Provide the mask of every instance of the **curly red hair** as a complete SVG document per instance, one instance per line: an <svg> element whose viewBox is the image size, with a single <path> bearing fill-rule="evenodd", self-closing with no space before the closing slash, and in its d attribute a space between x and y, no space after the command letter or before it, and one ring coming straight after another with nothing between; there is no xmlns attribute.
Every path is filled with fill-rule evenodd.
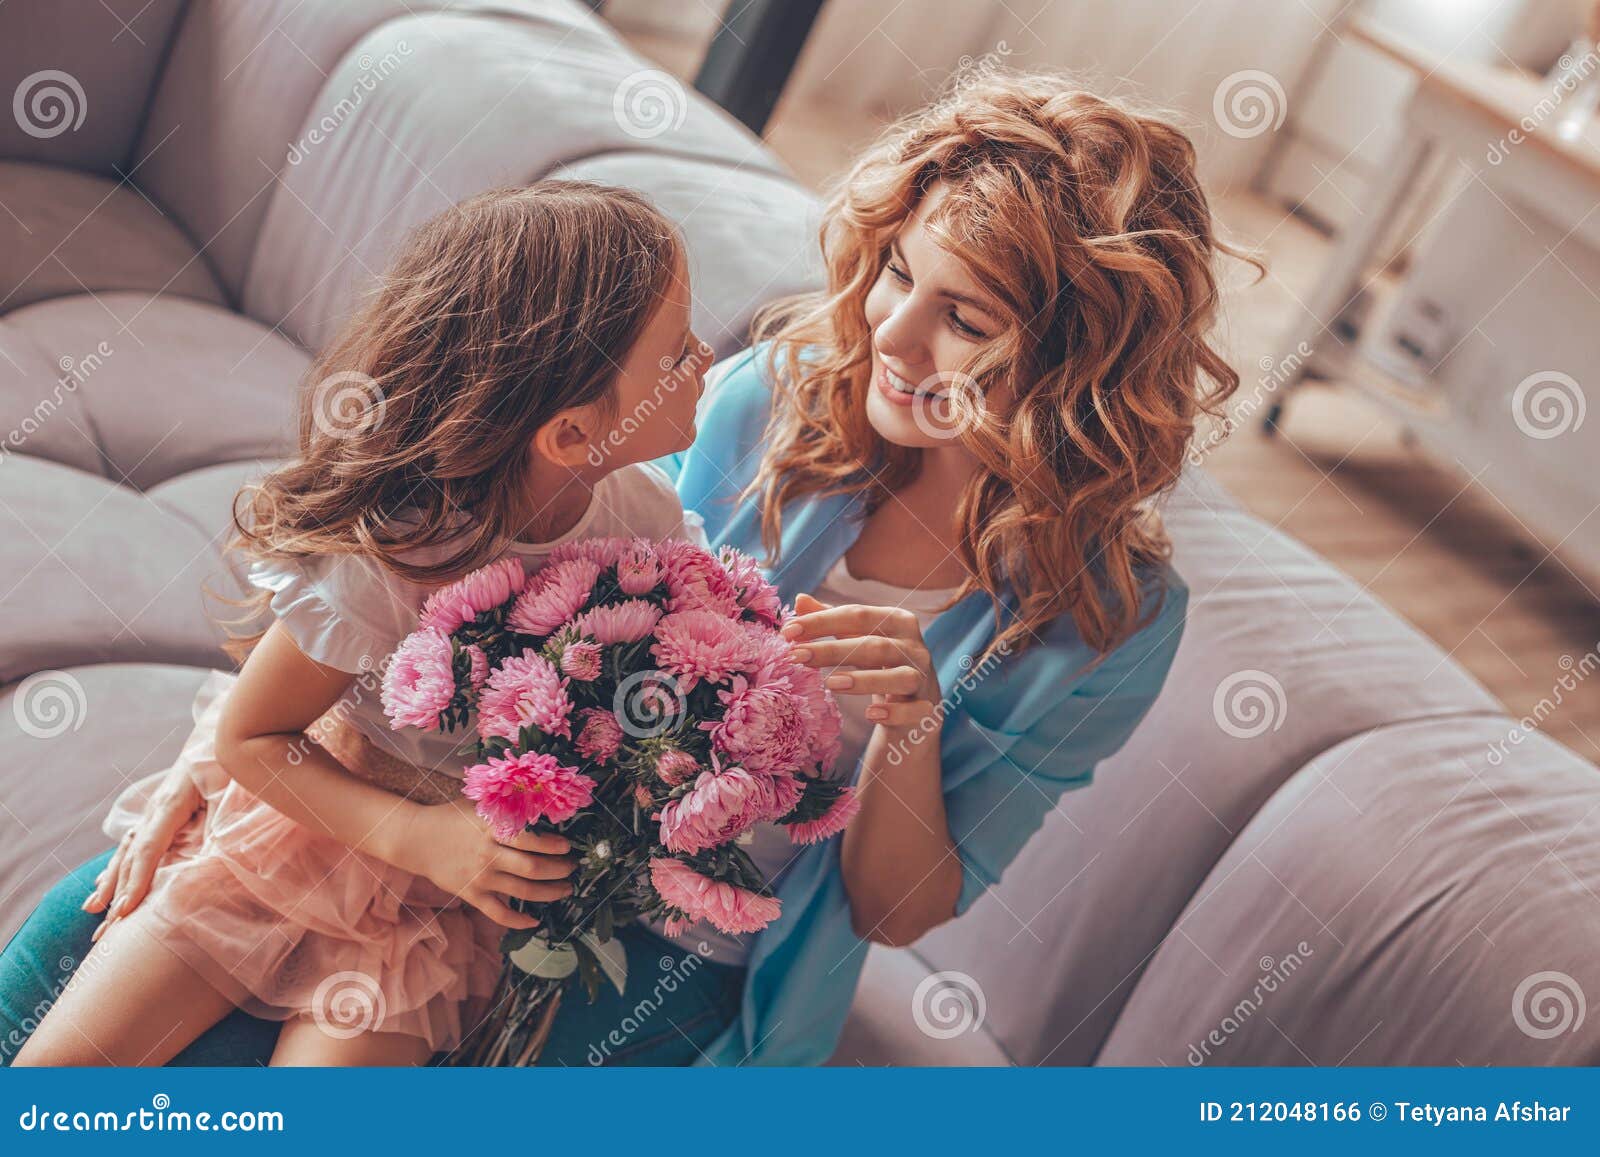
<svg viewBox="0 0 1600 1157"><path fill-rule="evenodd" d="M1170 544L1152 502L1177 481L1199 413L1218 413L1240 380L1209 339L1220 301L1213 260L1222 252L1260 264L1218 239L1188 136L1167 120L1093 95L1048 75L990 74L899 122L856 164L827 208L822 230L828 289L781 303L758 318L757 337L769 340L778 389L765 457L751 490L761 501L764 545L776 555L783 506L801 497L862 492L870 511L917 475L922 451L886 443L865 417L873 345L863 304L887 261L890 242L935 184L947 192L927 223L937 243L954 254L1002 308L1007 325L964 369L987 399L976 421L964 422L959 437L981 465L958 505L959 551L970 575L957 598L981 588L995 599L998 631L985 655L1024 648L1063 613L1100 655L1110 651L1160 609L1141 596L1144 578L1170 556ZM1000 599L1010 589L1016 613L1003 615Z"/></svg>

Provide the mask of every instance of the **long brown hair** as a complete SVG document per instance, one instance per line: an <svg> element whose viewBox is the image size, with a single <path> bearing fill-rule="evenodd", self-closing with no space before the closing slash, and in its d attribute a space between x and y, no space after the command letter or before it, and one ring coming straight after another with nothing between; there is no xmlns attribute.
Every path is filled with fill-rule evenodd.
<svg viewBox="0 0 1600 1157"><path fill-rule="evenodd" d="M937 244L955 254L1007 315L1007 328L964 369L987 399L977 421L963 422L958 436L981 465L956 508L960 553L969 573L957 598L982 588L994 598L998 631L986 654L1029 646L1058 615L1070 613L1082 638L1104 655L1160 610L1139 592L1149 569L1170 557L1170 544L1150 501L1176 483L1199 412L1217 413L1240 379L1209 340L1220 297L1212 263L1218 252L1244 256L1217 237L1189 138L1168 120L1093 95L1053 76L988 74L899 122L856 164L827 208L822 229L828 289L779 304L757 319L757 337L770 339L777 393L765 457L749 493L761 495L764 546L777 553L783 505L803 496L859 492L872 510L917 476L923 452L886 443L865 417L872 351L864 300L885 266L891 240L936 183L948 192L928 221ZM1006 589L1016 596L1015 614L1001 613Z"/></svg>
<svg viewBox="0 0 1600 1157"><path fill-rule="evenodd" d="M375 290L310 368L301 394L297 456L236 496L229 549L251 556L301 557L329 553L364 553L410 581L431 586L491 561L518 535L515 517L526 510L530 444L537 429L563 409L611 400L618 365L647 325L682 262L682 241L670 223L637 193L581 182L547 181L486 192L432 218L413 232ZM262 589L235 604L249 609L233 623L254 623L272 594ZM425 566L402 557L416 548L447 543L455 549ZM260 638L260 632L228 640L227 651L241 660Z"/></svg>

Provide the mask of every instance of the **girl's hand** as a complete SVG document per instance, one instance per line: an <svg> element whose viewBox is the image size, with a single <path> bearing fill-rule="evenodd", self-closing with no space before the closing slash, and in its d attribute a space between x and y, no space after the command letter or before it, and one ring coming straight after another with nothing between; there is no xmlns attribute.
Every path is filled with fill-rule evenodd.
<svg viewBox="0 0 1600 1157"><path fill-rule="evenodd" d="M872 703L865 711L867 719L885 728L907 729L919 725L936 731L942 721L940 685L916 615L903 608L853 605L829 606L806 594L799 594L795 604L796 616L782 628L782 635L791 641L793 657L810 667L841 667L824 680L827 687L839 694L872 694Z"/></svg>
<svg viewBox="0 0 1600 1157"><path fill-rule="evenodd" d="M483 820L474 813L472 802L459 798L443 805L418 805L400 837L392 864L425 877L505 927L516 929L534 928L540 921L509 906L508 898L545 903L571 895L572 885L564 881L576 867L575 857L564 855L570 848L569 841L559 835L524 833L505 844L496 841Z"/></svg>
<svg viewBox="0 0 1600 1157"><path fill-rule="evenodd" d="M94 930L93 939L97 940L116 921L130 914L147 895L156 870L178 833L203 808L203 797L184 767L175 765L156 790L136 826L124 835L82 906L88 912L107 911L107 918Z"/></svg>

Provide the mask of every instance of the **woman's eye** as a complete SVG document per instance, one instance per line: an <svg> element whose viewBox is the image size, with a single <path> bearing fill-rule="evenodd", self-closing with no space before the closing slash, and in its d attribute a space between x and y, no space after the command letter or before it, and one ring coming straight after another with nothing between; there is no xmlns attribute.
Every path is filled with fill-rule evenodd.
<svg viewBox="0 0 1600 1157"><path fill-rule="evenodd" d="M951 326L959 335L975 340L983 340L986 336L983 332L965 323L953 310L950 316Z"/></svg>
<svg viewBox="0 0 1600 1157"><path fill-rule="evenodd" d="M908 285L911 284L911 278L907 272L890 261L886 267L893 278L902 284Z"/></svg>

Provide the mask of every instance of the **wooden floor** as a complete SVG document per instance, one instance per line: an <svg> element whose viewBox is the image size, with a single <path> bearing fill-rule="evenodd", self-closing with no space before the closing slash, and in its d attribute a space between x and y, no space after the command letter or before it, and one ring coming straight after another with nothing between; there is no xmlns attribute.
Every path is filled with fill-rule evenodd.
<svg viewBox="0 0 1600 1157"><path fill-rule="evenodd" d="M1486 491L1422 460L1408 445L1398 425L1352 393L1333 385L1310 385L1295 394L1278 437L1264 437L1256 420L1240 420L1232 436L1207 453L1206 467L1250 510L1317 551L1445 648L1520 718L1557 693L1557 681L1600 644L1600 582L1574 574L1523 533L1514 517ZM1276 355L1297 298L1304 300L1327 252L1327 240L1291 215L1253 195L1221 198L1215 209L1233 239L1259 250L1271 272L1254 286L1243 267L1230 271L1225 344L1244 382L1237 401L1250 405L1265 362ZM766 136L800 179L820 190L840 175L878 126L822 108L792 108L780 103ZM1600 685L1600 680L1567 693L1542 730L1590 760L1600 762ZM692 74L699 47L649 39L636 42L640 49L683 77Z"/></svg>

